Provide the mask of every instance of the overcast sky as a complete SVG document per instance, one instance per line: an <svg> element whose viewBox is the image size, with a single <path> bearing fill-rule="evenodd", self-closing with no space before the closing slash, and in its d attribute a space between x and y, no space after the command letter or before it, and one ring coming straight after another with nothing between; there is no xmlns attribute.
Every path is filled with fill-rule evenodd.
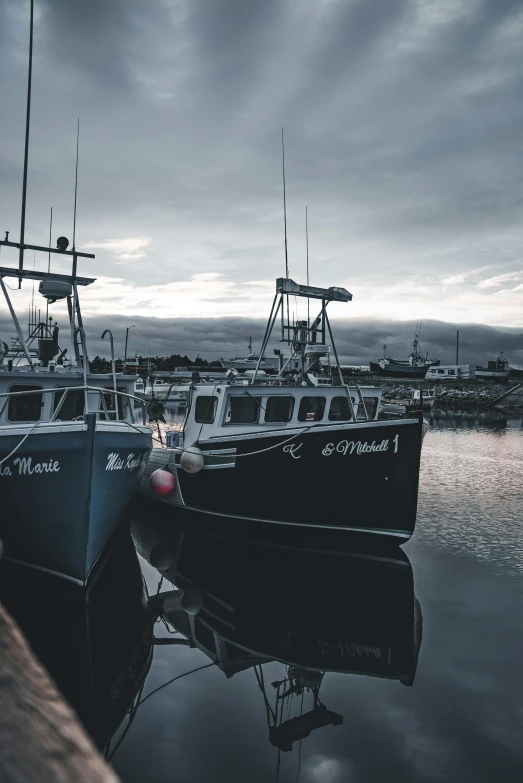
<svg viewBox="0 0 523 783"><path fill-rule="evenodd" d="M172 330L171 343L183 334L184 346L211 350L237 353L245 347L252 321L268 314L276 278L284 273L280 128L285 127L290 277L305 281L305 205L309 210L311 284L345 286L354 296L352 304L332 306L333 317L342 320L345 342L354 318L353 346L363 323L374 343L410 339L415 320L446 322L424 334L452 341L456 323L510 328L473 334L491 334L484 351L520 348L523 322L523 131L523 6L520 0L99 0L36 0L33 93L26 241L47 244L50 207L54 214L54 236L72 234L76 120L81 117L77 246L97 255L80 263L80 273L98 278L82 299L88 324L114 325L120 346L124 325L139 319L144 335ZM0 147L0 228L18 238L23 156L29 3L18 0L0 0L0 93L2 101L2 143ZM346 357L369 358L370 346L344 350ZM12 300L23 307L31 293L27 284ZM136 336L132 349L146 352L149 344ZM225 343L222 332L233 324L237 334ZM17 260L13 253L2 251L2 264Z"/></svg>

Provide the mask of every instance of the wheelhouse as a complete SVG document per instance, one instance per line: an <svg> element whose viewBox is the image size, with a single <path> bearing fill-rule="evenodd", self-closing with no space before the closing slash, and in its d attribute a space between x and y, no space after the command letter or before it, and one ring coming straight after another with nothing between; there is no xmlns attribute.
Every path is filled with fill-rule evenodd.
<svg viewBox="0 0 523 783"><path fill-rule="evenodd" d="M0 427L41 422L51 422L62 423L74 421L81 421L86 413L95 413L98 421L110 421L133 422L134 416L132 403L135 377L129 376L118 376L115 391L112 374L84 375L79 371L50 372L44 367L41 371L17 368L16 372L4 371L0 373Z"/></svg>
<svg viewBox="0 0 523 783"><path fill-rule="evenodd" d="M231 385L221 384L194 385L184 425L185 443L220 437L227 437L247 433L267 433L271 431L291 430L377 420L382 390L375 387L363 387L327 386L315 387Z"/></svg>

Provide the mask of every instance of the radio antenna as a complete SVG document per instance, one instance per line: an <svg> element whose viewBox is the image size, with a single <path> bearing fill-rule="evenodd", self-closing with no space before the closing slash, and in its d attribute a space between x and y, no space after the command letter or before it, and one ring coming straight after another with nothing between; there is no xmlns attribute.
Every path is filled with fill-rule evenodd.
<svg viewBox="0 0 523 783"><path fill-rule="evenodd" d="M74 202L73 231L72 250L75 251L75 242L76 224L77 202L78 171L79 142L79 117L77 120L77 130L76 153L75 183Z"/></svg>
<svg viewBox="0 0 523 783"><path fill-rule="evenodd" d="M287 226L286 203L286 191L285 168L284 136L284 130L282 126L282 159L283 181L283 192L284 214L284 234L285 256L285 260L286 278L288 279L289 275L288 260L287 235ZM288 327L290 327L289 314L289 297L287 294L287 321ZM291 334L288 331L288 336ZM282 309L282 316L283 314L283 307Z"/></svg>
<svg viewBox="0 0 523 783"><path fill-rule="evenodd" d="M51 206L50 211L50 215L49 236L49 243L48 264L48 273L50 272L51 254L50 250L52 238L52 231L53 213L53 209Z"/></svg>
<svg viewBox="0 0 523 783"><path fill-rule="evenodd" d="M286 277L288 278L289 274L288 267L288 260L287 237L287 226L286 203L286 190L285 167L284 137L284 131L282 126L282 156L283 178L283 191L284 213L284 235L285 251L285 255Z"/></svg>
<svg viewBox="0 0 523 783"><path fill-rule="evenodd" d="M307 287L309 287L309 252L308 229L308 208L306 205L306 215L305 213L306 221L306 260L307 282ZM311 300L307 299L308 324L308 327L310 327L310 301Z"/></svg>
<svg viewBox="0 0 523 783"><path fill-rule="evenodd" d="M23 180L21 216L20 239L19 268L19 289L21 288L24 254L25 228L26 199L27 191L27 178L28 162L29 142L30 120L31 98L32 68L33 42L34 0L30 0L30 25L29 48L28 82L27 91L26 123Z"/></svg>
<svg viewBox="0 0 523 783"><path fill-rule="evenodd" d="M50 247L51 249L52 234L52 230L53 210L51 206L50 210L50 214L49 237L49 241L48 248L49 246L48 258L48 275L50 272L51 254ZM46 322L47 324L48 316L49 301L47 297L46 302Z"/></svg>

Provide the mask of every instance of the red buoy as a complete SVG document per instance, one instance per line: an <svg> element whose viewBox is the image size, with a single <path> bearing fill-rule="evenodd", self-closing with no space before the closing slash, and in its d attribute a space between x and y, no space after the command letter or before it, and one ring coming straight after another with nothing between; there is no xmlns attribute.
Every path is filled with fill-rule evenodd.
<svg viewBox="0 0 523 783"><path fill-rule="evenodd" d="M151 475L149 481L149 485L152 491L160 495L167 495L174 491L176 487L176 477L167 466L156 470Z"/></svg>

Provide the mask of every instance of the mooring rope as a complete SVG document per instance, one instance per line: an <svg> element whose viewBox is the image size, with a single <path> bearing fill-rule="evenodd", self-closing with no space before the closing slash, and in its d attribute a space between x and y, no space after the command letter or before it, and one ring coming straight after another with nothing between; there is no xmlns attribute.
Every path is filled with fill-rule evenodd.
<svg viewBox="0 0 523 783"><path fill-rule="evenodd" d="M41 423L46 423L48 422L43 422L37 421L29 431L22 439L14 449L5 457L0 461L0 466L6 461L11 458L14 453L21 447L26 440L32 433L37 426Z"/></svg>

